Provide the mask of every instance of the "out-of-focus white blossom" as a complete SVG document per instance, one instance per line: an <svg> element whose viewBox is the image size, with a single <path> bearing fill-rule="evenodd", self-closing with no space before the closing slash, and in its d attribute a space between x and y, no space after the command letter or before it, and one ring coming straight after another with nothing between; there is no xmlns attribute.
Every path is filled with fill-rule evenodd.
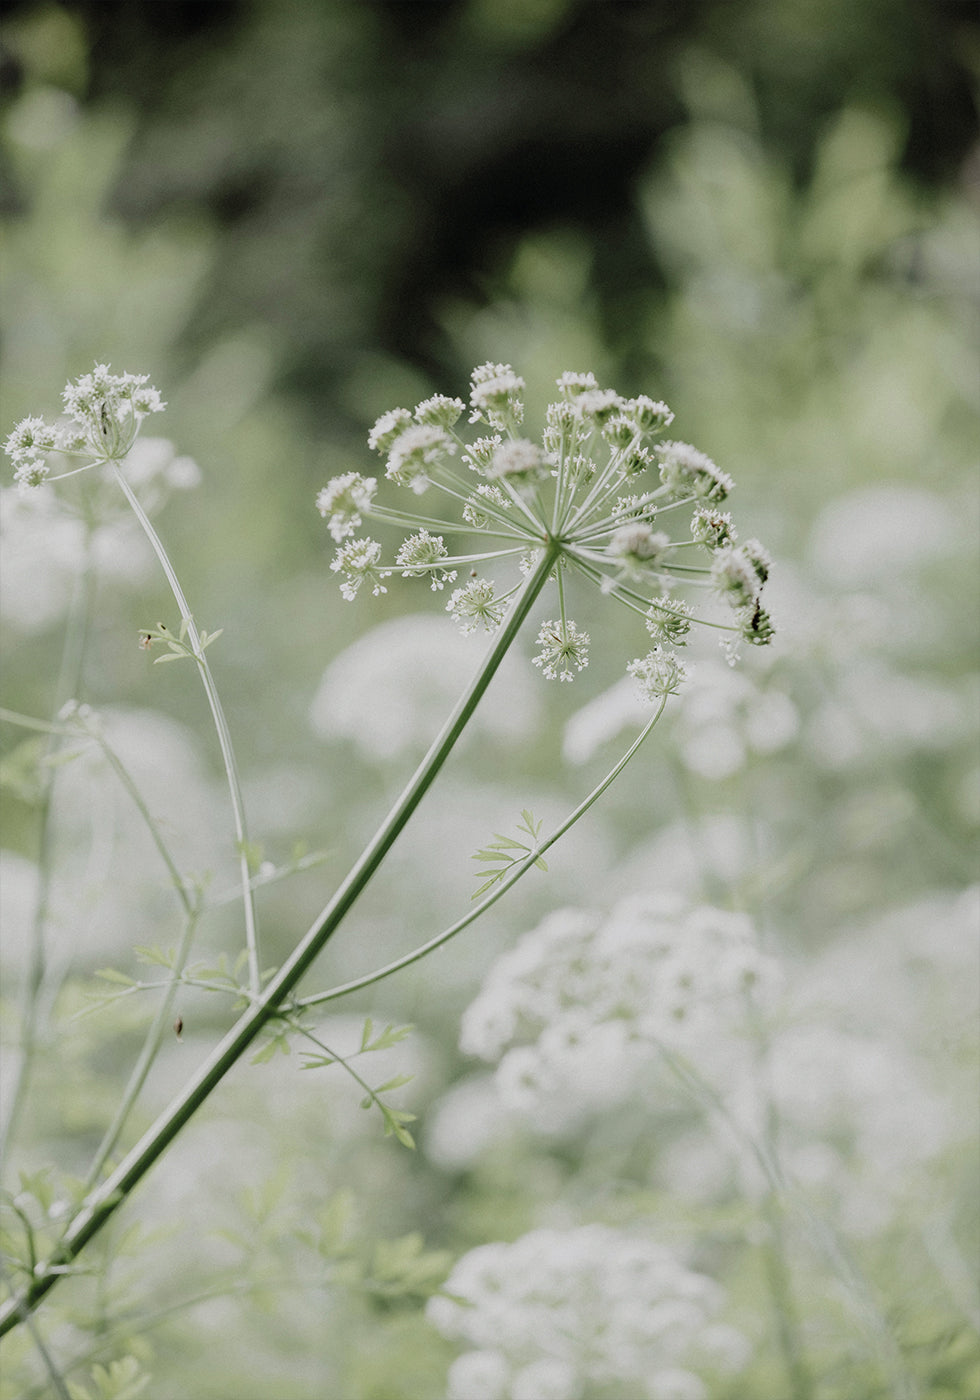
<svg viewBox="0 0 980 1400"><path fill-rule="evenodd" d="M324 738L350 740L369 761L385 760L406 752L424 751L474 669L474 641L467 641L432 614L413 614L381 623L354 641L327 666L309 710L313 729ZM494 682L499 704L478 706L469 727L502 743L513 743L525 737L539 721L541 702L531 676L516 657L506 657Z"/></svg>
<svg viewBox="0 0 980 1400"><path fill-rule="evenodd" d="M665 1047L695 1053L704 1041L716 1045L741 1024L750 1006L769 998L779 979L774 962L759 951L750 919L672 896L624 899L607 917L593 910L565 909L549 915L492 966L477 997L462 1015L460 1045L465 1052L499 1064L495 1077L503 1103L519 1112L548 1114L549 1104L586 1110L621 1100L634 1086L634 1075Z"/></svg>
<svg viewBox="0 0 980 1400"><path fill-rule="evenodd" d="M451 1400L472 1400L483 1394L504 1400L574 1400L592 1387L609 1387L653 1400L669 1395L681 1400L709 1394L703 1377L744 1365L749 1346L734 1328L724 1327L725 1342L715 1320L724 1303L724 1291L713 1280L688 1268L670 1249L648 1237L594 1223L565 1230L536 1229L513 1242L481 1245L459 1259L444 1286L445 1295L429 1300L427 1317L444 1336L470 1347L452 1366L447 1393ZM468 1393L461 1387L469 1380L475 1387Z"/></svg>

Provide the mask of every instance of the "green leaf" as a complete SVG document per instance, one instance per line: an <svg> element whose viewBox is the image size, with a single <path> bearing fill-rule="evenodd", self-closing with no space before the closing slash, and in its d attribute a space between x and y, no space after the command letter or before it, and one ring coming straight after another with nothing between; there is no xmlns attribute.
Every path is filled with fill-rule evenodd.
<svg viewBox="0 0 980 1400"><path fill-rule="evenodd" d="M95 971L94 976L115 983L127 986L139 986L137 981L116 969L107 967Z"/></svg>
<svg viewBox="0 0 980 1400"><path fill-rule="evenodd" d="M280 1032L275 1034L258 1050L252 1055L250 1063L255 1064L265 1063L271 1060L279 1053L287 1055L291 1052L288 1040L284 1033Z"/></svg>
<svg viewBox="0 0 980 1400"><path fill-rule="evenodd" d="M20 742L0 759L0 787L6 788L27 804L33 805L40 801L43 791L40 768L46 742L44 736L33 736Z"/></svg>
<svg viewBox="0 0 980 1400"><path fill-rule="evenodd" d="M413 1136L403 1125L407 1122L414 1121L417 1115L412 1114L405 1114L382 1105L385 1122L385 1136L395 1136L400 1143L414 1151L416 1146Z"/></svg>
<svg viewBox="0 0 980 1400"><path fill-rule="evenodd" d="M377 1095L402 1087L414 1079L415 1075L397 1075L390 1080L375 1088L374 1093Z"/></svg>
<svg viewBox="0 0 980 1400"><path fill-rule="evenodd" d="M360 1053L369 1052L386 1049L398 1043L410 1035L414 1028L413 1024L409 1024L399 1027L389 1023L374 1041L370 1040L371 1020L367 1019L365 1026L360 1049Z"/></svg>
<svg viewBox="0 0 980 1400"><path fill-rule="evenodd" d="M139 960L150 964L163 966L168 969L172 968L176 950L170 949L164 950L156 946L136 945L133 951Z"/></svg>
<svg viewBox="0 0 980 1400"><path fill-rule="evenodd" d="M90 1373L94 1390L77 1382L67 1381L70 1400L134 1400L150 1382L151 1376L144 1371L135 1357L129 1355L109 1363L108 1367L96 1363Z"/></svg>

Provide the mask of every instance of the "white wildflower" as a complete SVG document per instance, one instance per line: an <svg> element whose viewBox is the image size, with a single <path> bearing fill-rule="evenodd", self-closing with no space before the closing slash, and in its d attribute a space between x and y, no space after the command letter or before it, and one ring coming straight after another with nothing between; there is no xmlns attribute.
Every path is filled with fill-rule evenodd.
<svg viewBox="0 0 980 1400"><path fill-rule="evenodd" d="M533 664L541 668L545 678L563 681L573 681L572 667L580 672L588 666L589 635L577 627L574 622L545 621L541 626L537 641L542 650L533 660Z"/></svg>
<svg viewBox="0 0 980 1400"><path fill-rule="evenodd" d="M702 1344L724 1302L724 1293L713 1280L690 1269L667 1248L653 1239L594 1223L564 1230L536 1229L508 1244L480 1245L458 1260L445 1285L445 1295L429 1300L427 1318L443 1335L470 1347L450 1374L450 1395L463 1400L460 1379L470 1377L487 1388L473 1390L465 1400L500 1394L507 1400L573 1400L596 1389L660 1396L648 1386L654 1376L663 1377L677 1400L694 1395L679 1388L682 1374L699 1381L695 1368L717 1371L717 1360Z"/></svg>
<svg viewBox="0 0 980 1400"><path fill-rule="evenodd" d="M666 695L675 693L686 678L686 672L674 652L670 648L656 647L643 658L636 658L627 665L627 672L637 683L638 692L648 701L655 702Z"/></svg>
<svg viewBox="0 0 980 1400"><path fill-rule="evenodd" d="M480 625L488 632L494 631L501 623L503 616L503 605L498 599L492 582L478 578L469 580L466 585L455 590L446 606L446 611L450 612L459 625L463 635L469 635Z"/></svg>
<svg viewBox="0 0 980 1400"><path fill-rule="evenodd" d="M507 431L521 424L523 420L523 392L526 382L515 373L510 365L486 363L474 369L472 376L470 401L472 406L471 422L483 421L493 428L502 431Z"/></svg>
<svg viewBox="0 0 980 1400"><path fill-rule="evenodd" d="M377 488L376 478L367 478L353 471L332 479L317 495L316 504L322 517L329 517L328 525L332 538L338 543L353 534L362 523L362 513L369 509Z"/></svg>
<svg viewBox="0 0 980 1400"><path fill-rule="evenodd" d="M370 583L372 592L375 596L388 592L381 580L387 576L387 572L379 567L381 552L380 543L367 538L359 540L351 540L338 551L330 565L332 571L343 573L344 578L341 584L341 595L348 601L353 601L364 582Z"/></svg>
<svg viewBox="0 0 980 1400"><path fill-rule="evenodd" d="M734 484L732 478L718 468L714 462L701 451L687 443L674 441L661 444L656 448L661 465L661 481L674 497L682 498L693 495L714 503L724 500L730 492Z"/></svg>
<svg viewBox="0 0 980 1400"><path fill-rule="evenodd" d="M447 582L453 582L457 576L456 571L440 567L440 561L448 556L448 551L441 536L433 536L424 528L405 540L396 556L396 564L402 569L402 578L430 575L432 591L442 590Z"/></svg>
<svg viewBox="0 0 980 1400"><path fill-rule="evenodd" d="M456 446L444 428L422 423L407 428L397 436L390 448L386 468L386 476L397 484L409 487L419 495L428 487L432 471L445 462L456 450Z"/></svg>

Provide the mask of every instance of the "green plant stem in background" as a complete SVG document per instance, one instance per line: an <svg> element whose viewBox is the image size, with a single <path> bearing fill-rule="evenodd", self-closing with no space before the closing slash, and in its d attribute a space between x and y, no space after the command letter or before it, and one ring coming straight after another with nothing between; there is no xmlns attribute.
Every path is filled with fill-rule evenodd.
<svg viewBox="0 0 980 1400"><path fill-rule="evenodd" d="M0 1162L5 1161L9 1144L14 1140L31 1075L37 1036L40 999L47 972L45 933L52 877L53 799L56 769L45 762L55 754L61 730L44 727L51 738L38 767L44 776L40 804L40 827L38 853L38 885L31 934L29 962L23 986L18 1050L15 1067L5 1094L5 1109L0 1127ZM79 692L95 588L95 571L92 557L91 532L87 532L84 549L84 563L72 596L67 619L54 708L56 712Z"/></svg>
<svg viewBox="0 0 980 1400"><path fill-rule="evenodd" d="M99 726L77 715L74 723L46 723L0 708L0 721L62 737L84 735L96 743L135 805L166 867L184 916L184 923L162 1000L147 1032L144 1044L116 1112L86 1175L85 1188L89 1189L97 1182L106 1161L114 1149L158 1052L200 916L200 898L193 899L153 817L131 775L102 733Z"/></svg>
<svg viewBox="0 0 980 1400"><path fill-rule="evenodd" d="M398 800L329 903L259 997L255 999L200 1068L108 1178L88 1199L73 1219L50 1259L37 1266L32 1284L0 1308L0 1337L12 1329L72 1267L73 1261L110 1218L253 1041L321 951L380 864L444 764L552 572L561 548L553 540L546 540L538 561L523 583L480 668Z"/></svg>
<svg viewBox="0 0 980 1400"><path fill-rule="evenodd" d="M192 651L199 667L221 750L232 804L242 892L250 986L253 997L259 996L261 982L255 902L250 877L248 853L249 847L245 810L231 737L215 682L195 623L185 596L165 548L119 465L113 460L111 466L117 481L157 556L167 578L186 628Z"/></svg>

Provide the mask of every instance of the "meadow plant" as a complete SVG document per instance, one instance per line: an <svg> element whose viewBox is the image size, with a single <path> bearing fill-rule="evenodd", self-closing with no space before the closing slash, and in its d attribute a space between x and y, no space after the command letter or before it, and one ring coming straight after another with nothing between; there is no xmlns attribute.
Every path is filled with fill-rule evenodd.
<svg viewBox="0 0 980 1400"><path fill-rule="evenodd" d="M428 1317L446 1336L469 1344L450 1368L447 1400L574 1400L589 1385L614 1388L609 1393L648 1397L652 1400L708 1400L704 1372L715 1376L741 1368L751 1347L739 1330L714 1320L723 1303L723 1292L714 1281L688 1267L659 1241L594 1223L566 1230L538 1229L509 1244L480 1245L456 1263L442 1294L428 1302Z"/></svg>
<svg viewBox="0 0 980 1400"><path fill-rule="evenodd" d="M740 540L725 503L734 483L703 452L663 436L674 416L664 402L602 388L591 373L562 373L539 442L524 435L523 381L509 365L486 363L474 370L468 400L438 395L382 415L368 437L383 463L383 478L350 470L327 483L315 501L336 551L330 565L345 601L386 593L397 579L433 591L461 633L486 633L489 650L405 789L311 926L278 968L265 971L255 894L265 881L290 872L260 865L249 833L234 748L210 658L222 631L200 628L151 516L163 493L139 466L141 425L166 407L145 375L115 374L103 363L64 389L64 419L25 418L5 442L18 488L49 511L81 514L91 530L113 495L134 513L166 577L177 609L176 620L145 625L134 642L160 662L191 661L205 690L225 769L242 913L240 956L205 969L191 960L209 904L207 890L184 873L100 717L78 693L77 637L85 635L85 618L73 618L56 716L42 719L3 711L3 720L43 734L50 752L92 746L100 750L150 834L179 904L182 931L174 949L142 950L160 975L143 981L118 968L103 970L114 997L156 991L158 1003L119 1105L72 1199L52 1218L37 1184L8 1199L13 1216L0 1333L22 1324L35 1338L58 1394L67 1392L32 1323L32 1311L59 1280L81 1269L79 1256L264 1029L260 1060L291 1039L303 1044L306 1067L340 1064L383 1117L385 1132L411 1148L410 1115L388 1100L401 1076L376 1085L352 1061L397 1044L408 1028L365 1023L357 1051L340 1056L317 1026L314 1012L424 958L484 914L597 801L637 751L686 677L680 655L695 627L715 630L732 665L742 643L766 645L774 629L761 599L771 563L762 544ZM526 809L514 836L498 836L475 858L491 866L469 908L447 928L393 961L340 985L298 995L298 985L376 872L457 743L504 658L540 601L533 664L543 680L569 684L588 667L593 639L572 617L575 589L584 585L633 614L641 644L624 669L647 710L638 735L592 791L550 832ZM591 1225L576 1231L543 1233L466 1256L430 1313L437 1327L476 1346L454 1364L449 1393L462 1396L571 1397L585 1381L633 1383L653 1328L660 1361L648 1394L685 1400L705 1394L698 1368L705 1347L727 1340L710 1326L719 1290L657 1244ZM773 980L744 920L715 911L656 901L619 907L608 920L572 911L556 914L503 959L463 1021L463 1048L491 1057L525 1055L524 1083L615 1039L617 1046L696 1040ZM134 1109L172 1018L175 993L183 985L223 993L239 1015L137 1143L122 1151ZM32 962L24 983L19 1055L4 1128L5 1150L15 1141L30 1094L44 1008L44 908L35 920ZM170 486L190 484L192 463L177 471L167 456ZM402 536L390 546L362 532L368 523ZM555 1343L533 1349L529 1330L544 1328ZM91 609L90 586L78 606Z"/></svg>

